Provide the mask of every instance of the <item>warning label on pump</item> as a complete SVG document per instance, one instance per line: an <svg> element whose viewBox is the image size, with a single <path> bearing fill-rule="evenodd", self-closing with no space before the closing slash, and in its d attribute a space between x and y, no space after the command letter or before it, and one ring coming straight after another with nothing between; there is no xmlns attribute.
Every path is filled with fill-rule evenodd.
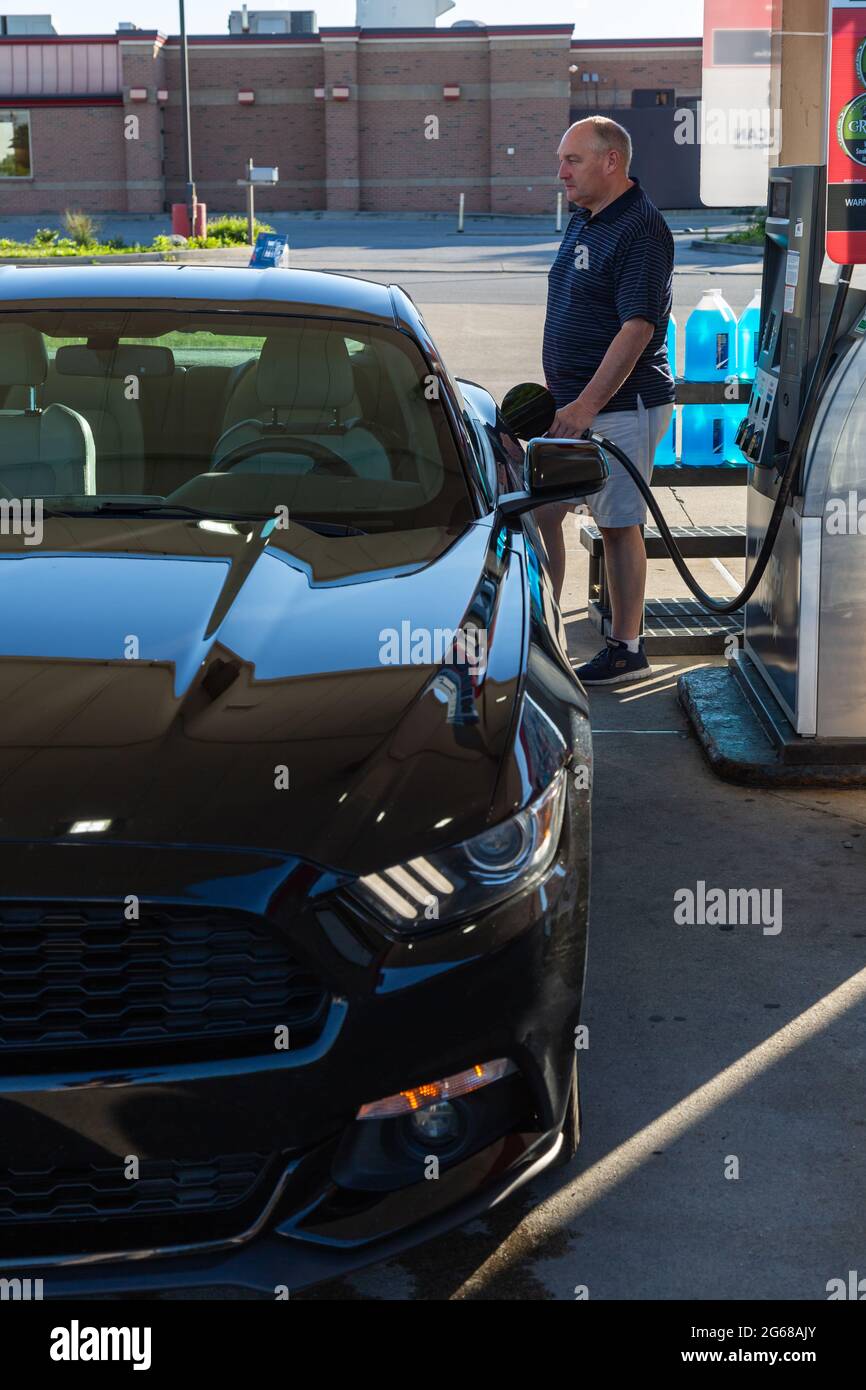
<svg viewBox="0 0 866 1390"><path fill-rule="evenodd" d="M783 313L789 313L793 312L795 300L795 285L786 285L784 292L784 298Z"/></svg>
<svg viewBox="0 0 866 1390"><path fill-rule="evenodd" d="M800 252L794 251L788 251L786 259L785 285L793 287L797 285L799 276L800 256Z"/></svg>
<svg viewBox="0 0 866 1390"><path fill-rule="evenodd" d="M837 264L866 264L866 14L860 6L852 6L849 0L832 0L827 167L826 252L829 259Z"/></svg>

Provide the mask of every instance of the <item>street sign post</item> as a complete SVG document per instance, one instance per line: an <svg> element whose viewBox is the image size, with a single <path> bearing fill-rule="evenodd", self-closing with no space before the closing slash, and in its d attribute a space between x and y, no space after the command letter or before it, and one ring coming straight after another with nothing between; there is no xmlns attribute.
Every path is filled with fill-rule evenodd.
<svg viewBox="0 0 866 1390"><path fill-rule="evenodd" d="M255 244L255 235L254 190L256 186L273 186L278 182L279 172L278 167L264 166L254 166L251 156L248 161L247 174L246 178L237 180L239 186L245 186L247 190L247 202L248 236L250 244Z"/></svg>

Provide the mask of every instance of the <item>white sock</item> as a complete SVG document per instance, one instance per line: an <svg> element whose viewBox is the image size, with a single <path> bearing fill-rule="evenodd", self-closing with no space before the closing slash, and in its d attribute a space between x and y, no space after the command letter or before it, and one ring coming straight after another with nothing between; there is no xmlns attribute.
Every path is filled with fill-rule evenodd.
<svg viewBox="0 0 866 1390"><path fill-rule="evenodd" d="M623 639L612 636L612 640L620 642L627 646L630 653L638 653L640 648L640 638L630 639Z"/></svg>

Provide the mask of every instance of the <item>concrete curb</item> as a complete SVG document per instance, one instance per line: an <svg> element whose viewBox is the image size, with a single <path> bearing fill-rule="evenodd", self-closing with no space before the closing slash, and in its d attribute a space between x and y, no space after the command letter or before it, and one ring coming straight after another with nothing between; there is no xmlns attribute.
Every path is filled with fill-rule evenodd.
<svg viewBox="0 0 866 1390"><path fill-rule="evenodd" d="M691 248L714 253L724 253L730 255L738 255L745 259L763 260L763 248L752 244L701 240L694 239L689 244Z"/></svg>
<svg viewBox="0 0 866 1390"><path fill-rule="evenodd" d="M251 256L253 247L237 245L221 248L194 248L188 251L181 248L164 252L139 252L74 256L18 257L0 257L0 267L14 265L25 267L36 266L125 264L170 263L193 263L220 253L243 252Z"/></svg>
<svg viewBox="0 0 866 1390"><path fill-rule="evenodd" d="M703 667L682 672L677 679L677 695L712 770L723 780L746 786L769 788L782 787L861 788L866 786L866 766L858 764L844 765L783 763L738 684L726 667Z"/></svg>

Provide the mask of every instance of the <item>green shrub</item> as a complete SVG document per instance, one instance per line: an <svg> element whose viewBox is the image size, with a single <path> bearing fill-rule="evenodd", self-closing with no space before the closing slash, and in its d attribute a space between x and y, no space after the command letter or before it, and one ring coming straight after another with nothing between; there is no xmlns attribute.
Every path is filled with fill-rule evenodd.
<svg viewBox="0 0 866 1390"><path fill-rule="evenodd" d="M85 212L67 209L63 215L63 225L69 239L78 246L91 246L97 241L97 224L95 219Z"/></svg>
<svg viewBox="0 0 866 1390"><path fill-rule="evenodd" d="M741 231L730 233L722 239L727 242L742 244L756 244L763 245L765 236L766 213L762 213L756 217L754 221Z"/></svg>
<svg viewBox="0 0 866 1390"><path fill-rule="evenodd" d="M0 258L28 259L45 256L72 257L150 251L166 254L176 252L178 247L171 235L155 235L148 247L137 242L127 246L119 236L102 242L98 239L98 224L89 214L68 210L63 217L64 234L53 228L38 228L29 242L22 242L7 238L0 238ZM209 225L207 237L190 238L187 244L190 248L218 249L231 246L246 245L247 224L245 218L238 216L216 217ZM256 236L261 231L274 231L268 224L256 221L255 226Z"/></svg>
<svg viewBox="0 0 866 1390"><path fill-rule="evenodd" d="M221 247L248 244L248 226L247 217L240 215L222 215L209 220L207 232L207 244ZM274 232L273 227L256 219L254 223L254 237L261 232ZM198 244L201 239L193 239L190 244Z"/></svg>

